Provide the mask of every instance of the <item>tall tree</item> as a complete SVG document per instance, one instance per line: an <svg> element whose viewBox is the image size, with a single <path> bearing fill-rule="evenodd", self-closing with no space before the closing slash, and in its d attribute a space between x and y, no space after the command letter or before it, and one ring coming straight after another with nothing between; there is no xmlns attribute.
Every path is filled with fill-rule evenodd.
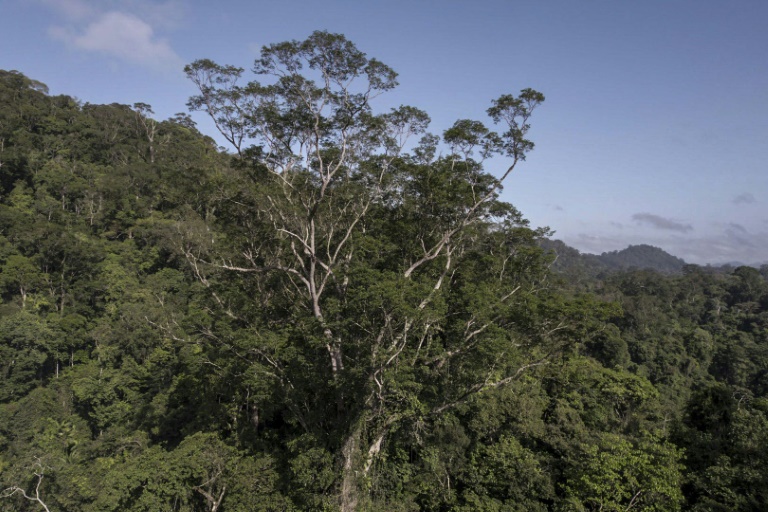
<svg viewBox="0 0 768 512"><path fill-rule="evenodd" d="M223 319L199 327L213 341L234 351L272 390L251 409L275 411L275 395L285 403L285 417L297 427L297 438L335 459L339 479L334 489L342 510L355 510L364 498L361 491L388 434L411 422L428 420L470 399L474 394L514 381L528 369L545 362L558 347L563 324L534 321L535 293L544 274L544 261L534 241L543 231L531 231L516 209L497 199L503 182L534 146L527 138L529 116L545 97L530 89L495 99L487 114L504 129L496 134L477 121L461 120L443 134L450 153L435 160L438 138L426 134L410 156L406 152L414 137L424 133L430 119L425 112L406 105L377 115L370 104L374 97L397 86L395 71L367 56L341 35L317 31L304 41L290 41L264 47L252 70L265 80L240 84L244 69L200 59L184 68L201 93L190 100L190 108L207 112L237 152L234 165L242 170L222 192L218 215L189 224L180 245L200 281L208 287ZM498 178L484 171L482 162L495 154L510 159Z"/></svg>

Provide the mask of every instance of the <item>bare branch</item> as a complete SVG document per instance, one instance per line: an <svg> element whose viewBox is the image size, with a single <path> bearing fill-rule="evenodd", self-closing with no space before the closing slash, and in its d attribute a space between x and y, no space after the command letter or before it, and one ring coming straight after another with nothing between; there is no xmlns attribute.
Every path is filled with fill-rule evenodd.
<svg viewBox="0 0 768 512"><path fill-rule="evenodd" d="M16 486L9 487L0 492L0 498L9 498L19 493L25 499L38 503L46 512L50 512L49 508L40 496L40 489L44 476L44 467L39 458L36 458L35 465L38 469L32 473L37 477L37 479L34 490L34 495L31 496L26 493L26 490L20 487Z"/></svg>

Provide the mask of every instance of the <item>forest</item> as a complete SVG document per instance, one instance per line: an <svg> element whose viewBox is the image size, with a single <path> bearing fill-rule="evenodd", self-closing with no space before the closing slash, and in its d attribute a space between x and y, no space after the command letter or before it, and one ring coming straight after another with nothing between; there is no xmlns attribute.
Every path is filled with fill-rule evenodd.
<svg viewBox="0 0 768 512"><path fill-rule="evenodd" d="M463 118L439 135L428 132L429 114L409 105L378 113L375 98L398 86L396 71L363 53L342 35L316 32L307 39L266 45L250 70L202 59L184 68L199 94L189 99L189 109L209 115L229 149L199 131L188 113L157 121L150 105L96 105L49 93L46 85L18 71L0 71L0 511L220 511L768 511L768 266L715 269L666 260L664 271L644 269L629 257L606 255L610 271L550 238L549 228L534 228L514 206L499 199L502 188L534 148L531 125L545 95L530 88L489 101L488 123Z"/></svg>

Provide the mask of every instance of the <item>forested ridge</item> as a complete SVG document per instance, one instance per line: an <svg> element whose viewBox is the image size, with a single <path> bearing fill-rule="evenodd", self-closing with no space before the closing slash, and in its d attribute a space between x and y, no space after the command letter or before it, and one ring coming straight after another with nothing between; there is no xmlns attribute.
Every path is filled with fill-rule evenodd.
<svg viewBox="0 0 768 512"><path fill-rule="evenodd" d="M545 108L543 94L528 88L490 101L488 124L464 118L438 136L428 133L428 114L411 106L377 112L376 97L397 86L397 74L339 35L316 31L308 39L265 46L248 79L244 69L200 59L184 69L199 91L188 106L208 114L232 148L224 152L183 113L159 122L148 105L95 105L49 94L45 85L16 71L0 71L0 511L485 511L768 510L768 268L740 267L726 273L686 264L679 275L640 270L557 272L560 249L498 195L511 172L525 172L524 159L533 148L535 109ZM490 158L501 175L484 170Z"/></svg>

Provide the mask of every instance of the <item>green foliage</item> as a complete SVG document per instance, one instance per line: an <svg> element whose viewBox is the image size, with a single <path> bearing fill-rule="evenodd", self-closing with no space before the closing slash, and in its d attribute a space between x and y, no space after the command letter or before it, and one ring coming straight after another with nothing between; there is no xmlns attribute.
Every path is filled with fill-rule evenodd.
<svg viewBox="0 0 768 512"><path fill-rule="evenodd" d="M543 511L548 509L547 504L555 497L551 479L547 474L545 467L537 458L534 452L523 447L517 439L508 435L503 435L497 442L487 445L480 445L475 449L471 459L471 467L468 472L466 485L467 489L462 496L463 505L455 510L478 510Z"/></svg>
<svg viewBox="0 0 768 512"><path fill-rule="evenodd" d="M680 454L672 445L650 438L641 440L637 445L615 434L606 434L601 436L598 443L584 447L581 454L572 464L566 476L564 510L595 510L620 511L631 510L666 511L679 510L682 497L680 490L681 473Z"/></svg>
<svg viewBox="0 0 768 512"><path fill-rule="evenodd" d="M0 381L0 402L16 401L24 396L34 388L45 383L51 376L54 371L54 355L56 351L56 336L44 320L33 314L22 311L14 315L0 318L0 368L0 374L4 377Z"/></svg>
<svg viewBox="0 0 768 512"><path fill-rule="evenodd" d="M270 511L285 510L289 504L274 491L276 477L269 457L253 457L242 454L213 435L199 433L187 437L174 450L166 451L158 446L151 447L136 455L119 457L108 462L108 469L100 484L103 489L91 506L91 510L116 511L215 510L220 507L233 511Z"/></svg>
<svg viewBox="0 0 768 512"><path fill-rule="evenodd" d="M519 211L498 197L505 179L531 151L530 117L545 98L530 88L492 100L488 115L499 131L473 119L461 119L439 136L427 133L428 114L409 106L377 113L372 98L396 86L396 73L337 34L316 32L307 39L265 46L253 69L258 79L243 83L245 70L200 59L185 69L200 91L188 104L209 114L237 154L222 153L184 114L159 122L148 105L92 105L48 95L45 86L15 71L0 74L0 511L35 509L34 493L52 510L372 510L758 510L766 508L768 420L768 288L764 272L745 267L719 273L689 265L673 276L646 270L606 272L604 266L545 240L547 229L532 229ZM657 249L639 246L610 256L617 268L635 264L634 256L670 263ZM506 159L506 170L495 176L483 167L488 158ZM549 268L571 268L557 278Z"/></svg>

